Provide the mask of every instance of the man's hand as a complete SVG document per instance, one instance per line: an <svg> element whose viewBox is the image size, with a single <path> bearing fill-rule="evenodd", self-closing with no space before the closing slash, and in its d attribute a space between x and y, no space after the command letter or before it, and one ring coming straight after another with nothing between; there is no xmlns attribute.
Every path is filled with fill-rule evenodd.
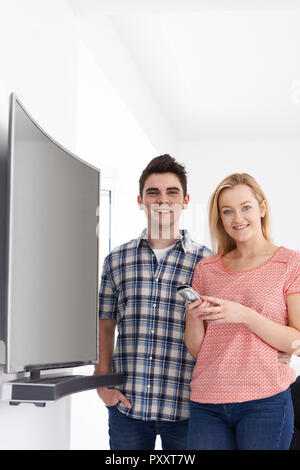
<svg viewBox="0 0 300 470"><path fill-rule="evenodd" d="M119 390L115 389L111 389L104 387L96 389L99 396L102 400L106 406L115 406L118 402L122 402L123 404L126 408L132 408L132 405L126 397Z"/></svg>
<svg viewBox="0 0 300 470"><path fill-rule="evenodd" d="M278 352L278 361L281 363L285 364L289 364L291 359L291 355L287 353L279 351Z"/></svg>

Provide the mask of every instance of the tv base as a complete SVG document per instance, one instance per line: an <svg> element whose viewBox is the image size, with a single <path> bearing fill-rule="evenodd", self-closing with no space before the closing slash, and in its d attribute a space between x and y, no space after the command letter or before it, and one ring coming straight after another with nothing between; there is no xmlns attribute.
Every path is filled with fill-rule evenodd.
<svg viewBox="0 0 300 470"><path fill-rule="evenodd" d="M40 407L45 406L47 402L54 402L61 398L71 394L88 390L104 387L109 387L122 385L125 376L121 373L110 373L108 374L97 374L89 376L83 375L69 375L65 376L59 375L45 375L34 377L27 377L22 379L18 379L2 384L5 388L5 395L11 405L17 405L21 403L32 403Z"/></svg>

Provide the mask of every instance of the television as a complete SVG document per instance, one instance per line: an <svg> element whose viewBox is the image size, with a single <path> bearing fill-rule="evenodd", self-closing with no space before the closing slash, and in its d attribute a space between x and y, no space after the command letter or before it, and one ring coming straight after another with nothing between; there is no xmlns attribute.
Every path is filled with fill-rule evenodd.
<svg viewBox="0 0 300 470"><path fill-rule="evenodd" d="M32 377L40 377L40 371L49 369L66 368L98 363L98 335L99 241L96 228L98 223L97 217L100 194L100 171L67 150L44 131L27 111L15 93L11 93L10 100L6 196L6 214L2 237L5 247L5 265L1 279L4 302L2 323L4 331L2 341L5 345L5 373L16 373L30 371ZM113 385L115 380L110 377L103 385Z"/></svg>

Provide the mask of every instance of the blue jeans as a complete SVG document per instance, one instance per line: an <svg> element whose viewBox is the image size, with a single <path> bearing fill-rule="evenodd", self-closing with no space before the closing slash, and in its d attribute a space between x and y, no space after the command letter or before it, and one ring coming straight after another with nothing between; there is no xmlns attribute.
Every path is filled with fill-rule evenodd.
<svg viewBox="0 0 300 470"><path fill-rule="evenodd" d="M188 420L172 422L164 421L159 422L155 421L144 421L128 417L120 412L116 406L108 407L109 419L110 450L155 450L155 444L156 436L160 434L163 450L186 450L186 444L188 424Z"/></svg>
<svg viewBox="0 0 300 470"><path fill-rule="evenodd" d="M289 450L294 428L294 413L290 390L290 389L267 398L238 403L224 404L204 404L190 401L190 415L187 445L187 449L216 450Z"/></svg>

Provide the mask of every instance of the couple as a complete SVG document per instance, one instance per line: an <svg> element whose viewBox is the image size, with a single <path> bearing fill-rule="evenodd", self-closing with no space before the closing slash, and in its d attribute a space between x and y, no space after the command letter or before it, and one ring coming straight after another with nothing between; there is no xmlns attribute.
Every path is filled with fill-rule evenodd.
<svg viewBox="0 0 300 470"><path fill-rule="evenodd" d="M179 231L180 214L189 202L185 168L167 154L152 159L140 177L139 207L146 212L147 227L139 237L113 250L105 259L99 297L99 363L95 367L95 373L124 372L125 380L121 389L99 388L98 394L108 408L110 449L153 450L157 433L161 436L163 450L206 449L288 449L293 434L293 409L289 387L296 379L294 370L289 367L289 356L294 353L300 339L300 253L271 243L269 209L264 195L254 178L246 174L234 174L224 179L210 198L209 219L212 242L217 254L213 255L209 249L193 242L186 230ZM175 292L179 284L190 284L203 298L188 304ZM118 334L115 347L115 330L117 326Z"/></svg>

